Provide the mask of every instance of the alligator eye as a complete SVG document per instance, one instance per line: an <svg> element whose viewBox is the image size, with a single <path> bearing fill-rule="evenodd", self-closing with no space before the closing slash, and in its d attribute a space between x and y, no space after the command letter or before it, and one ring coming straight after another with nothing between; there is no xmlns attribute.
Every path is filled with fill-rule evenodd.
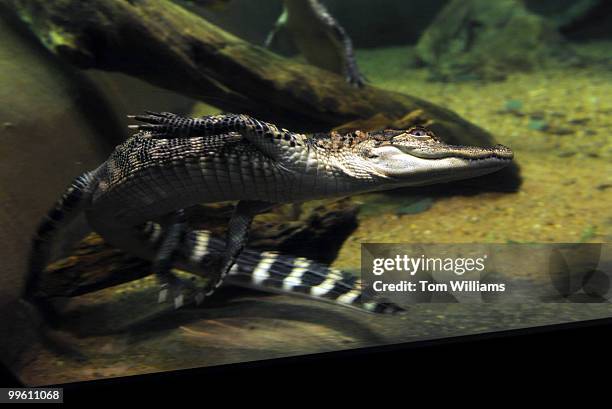
<svg viewBox="0 0 612 409"><path fill-rule="evenodd" d="M422 128L415 128L409 131L409 132L412 136L419 137L423 137L423 138L427 137L427 138L431 136L429 132L426 129Z"/></svg>
<svg viewBox="0 0 612 409"><path fill-rule="evenodd" d="M373 152L369 152L367 155L367 158L372 159L378 158L379 156L379 155Z"/></svg>

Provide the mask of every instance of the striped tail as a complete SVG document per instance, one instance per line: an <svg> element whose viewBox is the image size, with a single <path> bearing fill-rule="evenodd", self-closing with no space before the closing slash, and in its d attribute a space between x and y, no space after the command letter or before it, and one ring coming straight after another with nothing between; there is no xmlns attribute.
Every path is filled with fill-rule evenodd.
<svg viewBox="0 0 612 409"><path fill-rule="evenodd" d="M260 252L244 248L225 281L228 284L271 292L298 295L313 299L321 300L376 313L396 314L406 310L392 303L367 300L363 293L360 280L351 274L302 257L295 257L274 252ZM223 253L225 242L212 236L210 232L203 230L193 230L188 233L183 250L181 265L187 269L205 272L211 261ZM162 228L157 223L149 222L144 225L142 231L145 239L151 247L156 246L160 240Z"/></svg>
<svg viewBox="0 0 612 409"><path fill-rule="evenodd" d="M305 258L283 255L276 252L259 252L247 249L238 260L236 265L227 277L227 283L242 286L276 292L302 295L307 297L336 303L345 306L354 307L371 312L380 313L396 314L405 310L393 303L365 300L360 279L350 273L329 267Z"/></svg>
<svg viewBox="0 0 612 409"><path fill-rule="evenodd" d="M28 275L26 281L23 296L26 300L32 300L38 288L40 274L49 263L62 256L72 243L80 238L83 234L87 233L83 210L89 202L92 193L95 171L85 173L74 180L61 197L42 220L33 239L30 255Z"/></svg>

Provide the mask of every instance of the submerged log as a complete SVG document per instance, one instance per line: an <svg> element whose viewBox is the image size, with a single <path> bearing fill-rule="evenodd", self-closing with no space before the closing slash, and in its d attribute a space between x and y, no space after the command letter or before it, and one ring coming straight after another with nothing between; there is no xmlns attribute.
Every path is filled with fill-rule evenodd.
<svg viewBox="0 0 612 409"><path fill-rule="evenodd" d="M368 86L361 90L348 85L342 77L314 67L289 60L237 38L176 4L169 1L92 0L88 1L68 0L50 2L43 0L1 0L0 4L6 4L26 23L48 49L68 61L81 67L123 72L139 77L159 86L174 90L199 100L205 101L227 111L247 113L278 124L304 131L325 131L342 124L382 113L391 118L400 118L418 109L430 120L444 124L449 135L471 134L485 144L491 141L490 135L452 112L417 98Z"/></svg>
<svg viewBox="0 0 612 409"><path fill-rule="evenodd" d="M310 132L326 131L344 124L374 118L374 123L382 115L392 123L400 120L404 126L424 124L432 127L446 142L479 145L496 144L490 134L451 111L415 97L368 86L358 89L347 83L342 76L287 59L237 38L178 5L168 1L91 0L86 2L71 0L49 2L44 0L0 0L0 5L4 5L26 24L49 50L79 67L121 72L138 77L151 83L209 103L223 110L245 113L297 131ZM513 191L520 183L518 167L512 166L496 174L496 179Z"/></svg>
<svg viewBox="0 0 612 409"><path fill-rule="evenodd" d="M357 206L348 199L334 201L319 201L306 205L298 219L291 211L290 205L281 206L274 211L257 217L253 224L248 247L258 251L274 250L286 254L304 257L323 263L330 264L335 258L343 243L357 226ZM46 297L73 297L142 278L151 274L150 262L137 258L111 246L93 232L77 245L71 255L50 265L43 277L40 295ZM225 204L199 206L188 210L188 220L194 228L210 230L216 237L223 238L233 205Z"/></svg>

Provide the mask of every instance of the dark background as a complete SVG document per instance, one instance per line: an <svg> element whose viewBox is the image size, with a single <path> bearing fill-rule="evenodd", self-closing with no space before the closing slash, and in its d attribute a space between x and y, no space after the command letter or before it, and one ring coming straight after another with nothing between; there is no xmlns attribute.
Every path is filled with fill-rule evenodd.
<svg viewBox="0 0 612 409"><path fill-rule="evenodd" d="M324 0L323 2L333 16L337 18L350 35L357 48L411 45L416 43L420 34L429 24L438 12L449 0ZM263 44L265 38L282 11L281 0L230 0L226 6L215 9L196 8L198 11L210 21L247 40L256 44ZM561 25L558 29L571 40L582 40L612 38L612 1L600 0L586 15L570 23ZM529 10L555 21L564 16L570 8L582 0L524 0ZM182 2L192 8L189 2Z"/></svg>

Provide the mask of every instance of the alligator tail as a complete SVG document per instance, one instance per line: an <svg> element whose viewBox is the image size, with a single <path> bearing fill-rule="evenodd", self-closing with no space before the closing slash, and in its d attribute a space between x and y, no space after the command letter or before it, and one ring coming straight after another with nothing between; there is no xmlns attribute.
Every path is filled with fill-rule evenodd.
<svg viewBox="0 0 612 409"><path fill-rule="evenodd" d="M67 243L67 237L72 233L82 235L81 230L87 225L80 225L84 220L83 210L89 203L93 190L95 178L95 171L82 174L73 180L62 196L48 212L41 222L33 238L29 261L29 266L23 296L27 300L32 300L35 296L38 286L41 273L49 263L62 256L62 252L66 250L71 243ZM71 242L79 238L74 236ZM73 225L79 225L76 229Z"/></svg>
<svg viewBox="0 0 612 409"><path fill-rule="evenodd" d="M250 250L245 252L227 278L227 283L252 288L274 292L294 294L356 308L376 313L395 314L405 311L404 309L392 303L365 299L362 289L361 280L353 274L321 264L305 258L280 254L276 252L258 252Z"/></svg>
<svg viewBox="0 0 612 409"><path fill-rule="evenodd" d="M241 253L226 279L227 284L257 289L270 292L300 295L309 298L326 301L375 313L395 314L403 312L404 309L392 303L372 300L363 293L361 281L354 275L305 258L280 254L276 252L261 252L245 248ZM194 230L188 233L183 251L183 263L188 269L206 271L208 264L223 251L225 244L223 240L213 237L210 232L202 230ZM149 237L160 237L160 227L153 223L148 223L145 227L149 232Z"/></svg>

